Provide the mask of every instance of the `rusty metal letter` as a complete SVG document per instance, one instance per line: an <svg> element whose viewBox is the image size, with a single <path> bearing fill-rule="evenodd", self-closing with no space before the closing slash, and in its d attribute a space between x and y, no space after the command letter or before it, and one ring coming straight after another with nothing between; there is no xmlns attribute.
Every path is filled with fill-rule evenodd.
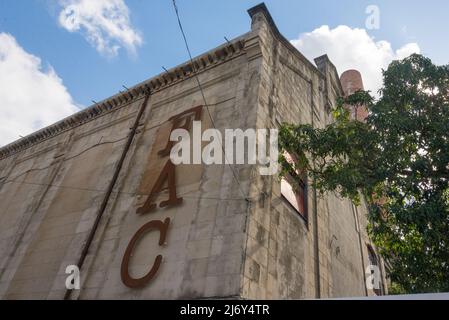
<svg viewBox="0 0 449 320"><path fill-rule="evenodd" d="M172 206L182 203L183 198L177 198L176 185L176 175L175 166L169 158L152 189L144 205L136 210L137 214L144 214L149 213L156 209L156 204L152 202L155 195L163 190L164 182L168 180L169 199L166 201L162 201L159 206L161 207Z"/></svg>
<svg viewBox="0 0 449 320"><path fill-rule="evenodd" d="M159 246L162 246L165 242L166 237L168 229L170 222L170 218L166 218L164 222L158 220L154 220L147 223L140 228L135 234L130 241L125 252L122 262L121 267L121 278L123 283L127 286L131 288L136 288L141 287L145 285L150 281L151 281L156 274L161 264L162 260L162 255L159 255L156 257L152 267L148 273L144 276L138 279L132 278L129 274L129 264L132 253L137 243L141 238L145 234L153 230L159 230L160 234L159 241Z"/></svg>
<svg viewBox="0 0 449 320"><path fill-rule="evenodd" d="M192 115L193 117L193 121L200 121L202 114L202 105L196 107L192 108L170 118L169 121L173 121L172 128L171 128L167 143L164 149L159 151L158 154L162 156L166 156L169 155L172 148L175 142L176 141L170 141L170 133L176 129L184 129L188 131L190 129L192 122ZM184 123L184 125L181 124Z"/></svg>

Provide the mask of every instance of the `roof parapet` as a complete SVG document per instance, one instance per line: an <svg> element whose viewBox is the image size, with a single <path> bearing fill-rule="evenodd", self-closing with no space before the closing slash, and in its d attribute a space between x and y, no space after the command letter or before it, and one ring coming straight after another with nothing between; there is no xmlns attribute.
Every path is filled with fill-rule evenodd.
<svg viewBox="0 0 449 320"><path fill-rule="evenodd" d="M271 28L275 33L280 34L280 33L269 11L264 2L261 3L247 10L248 13L252 20L256 14L261 13L266 19Z"/></svg>
<svg viewBox="0 0 449 320"><path fill-rule="evenodd" d="M323 73L309 60L295 47L291 43L291 42L284 37L280 32L266 5L263 2L251 8L247 11L254 23L254 19L258 14L262 14L267 22L270 29L275 37L297 57L306 64L320 76L324 77L325 74Z"/></svg>

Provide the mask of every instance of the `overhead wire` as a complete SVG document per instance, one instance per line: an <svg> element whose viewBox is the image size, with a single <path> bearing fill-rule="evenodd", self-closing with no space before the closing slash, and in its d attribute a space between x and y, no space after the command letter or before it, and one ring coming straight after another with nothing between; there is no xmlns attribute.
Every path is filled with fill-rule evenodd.
<svg viewBox="0 0 449 320"><path fill-rule="evenodd" d="M178 8L175 0L171 0L173 5L177 19L178 25L183 38L184 42L192 67L193 73L195 77L197 84L202 96L209 117L212 125L216 130L217 128L215 122L211 114L209 109L209 105L207 102L201 83L199 79L198 73L194 63L190 48L187 39L180 17ZM242 193L243 197L250 201L249 197L246 194L243 190L241 183L234 169L231 165L227 158L225 163L227 163L232 172L233 176L237 183L241 193ZM226 154L225 149L221 141L219 141L225 158L226 158Z"/></svg>
<svg viewBox="0 0 449 320"><path fill-rule="evenodd" d="M105 193L107 190L99 189L89 188L70 186L59 185L42 183L23 181L13 180L6 180L5 184L9 183L20 184L32 185L37 186L43 186L53 188L69 189L73 190L91 192ZM210 197L206 197L201 196L199 197L186 197L184 196L197 191L198 190L193 191L185 192L186 193L177 194L177 196L181 196L188 199L197 199L216 200L233 201L242 200L247 200L247 198L232 198ZM117 194L123 194L135 196L148 196L151 194L145 193L134 192L116 191L112 191L112 193ZM162 192L168 189L166 187L163 191L153 194L158 195L164 193Z"/></svg>

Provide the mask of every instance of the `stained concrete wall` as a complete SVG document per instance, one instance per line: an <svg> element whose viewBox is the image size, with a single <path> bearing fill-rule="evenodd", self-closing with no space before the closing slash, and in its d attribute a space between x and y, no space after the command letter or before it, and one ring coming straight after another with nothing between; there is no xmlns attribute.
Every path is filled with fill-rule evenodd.
<svg viewBox="0 0 449 320"><path fill-rule="evenodd" d="M354 209L351 204L331 194L315 200L313 189L308 192L309 220L305 221L288 206L280 195L280 184L276 176L260 176L256 166L248 165L219 165L181 165L176 167L177 193L185 199L180 206L160 209L147 215L137 215L136 210L146 199L165 161L158 155L170 130L169 118L204 102L189 62L134 87L128 93L117 95L0 150L0 299L62 299L65 294L66 267L78 261L125 146L134 121L148 88L152 93L86 257L81 270L81 290L71 292L70 299L160 299L228 297L241 298L304 298L355 295L364 295L363 264L367 262L365 208ZM209 108L203 108L202 119L203 130L214 125L219 129L276 128L283 122L308 123L321 127L332 120L329 111L341 89L336 70L325 56L317 60L317 68L283 40L265 8L259 7L251 11L252 23L250 32L197 58L194 62ZM145 274L158 254L163 254L162 264L155 278L144 288L130 289L120 279L120 267L126 247L137 230L148 221L171 219L165 246L158 246L158 232L150 232L142 238L131 259L130 275L137 278ZM161 193L156 200L165 200L167 195Z"/></svg>
<svg viewBox="0 0 449 320"><path fill-rule="evenodd" d="M48 140L13 156L16 160L7 168L6 180L0 189L1 207L0 214L1 242L2 240L0 294L2 298L12 299L23 298L48 298L55 288L61 289L65 287L65 268L75 260L92 225L94 218L123 147L135 110L137 102L124 109L117 110Z"/></svg>
<svg viewBox="0 0 449 320"><path fill-rule="evenodd" d="M222 297L239 297L240 279L245 238L244 228L248 204L236 183L229 166L219 165L203 166L181 165L176 167L178 195L184 198L183 204L178 207L159 210L146 216L136 216L135 210L140 200L127 192L135 193L138 182L147 179L154 181L160 169L155 168L153 172L147 172L148 166L157 167L155 154L165 145L167 135L160 132L165 130L164 123L168 118L196 105L202 104L202 98L194 78L190 78L183 83L167 90L153 95L150 102L151 110L147 115L128 164L121 182L121 190L128 190L111 200L110 213L105 218L97 237L99 243L91 252L88 263L88 274L79 297L83 299L100 298L155 298L160 299ZM200 75L200 79L214 124L217 129L254 127L257 83L258 61L252 61L247 52ZM162 249L157 246L157 234L149 234L143 241L133 256L131 275L139 277L146 273L156 254L163 254L163 262L156 278L147 286L141 289L131 289L124 286L119 277L122 257L129 240L139 227L149 220L163 220L168 217L172 220L166 244ZM243 191L247 195L249 176L247 166L234 167ZM204 108L202 121L203 130L212 126L208 113ZM151 188L143 186L142 192L148 194ZM158 141L160 134L166 139Z"/></svg>
<svg viewBox="0 0 449 320"><path fill-rule="evenodd" d="M104 214L101 220L81 271L81 290L72 293L71 299L120 298L160 299L222 297L239 297L245 238L245 222L248 205L249 165L243 165L233 168L239 180L238 188L233 173L227 165L181 165L176 167L177 194L185 199L180 206L161 209L147 215L137 215L136 210L146 199L166 160L158 156L158 151L164 147L171 129L169 118L195 106L205 104L188 64L174 69L170 80L164 75L148 81L148 85L154 87L146 109ZM65 294L66 266L77 263L127 140L132 124L143 101L143 94L135 94L132 98L99 115L94 114L89 122L70 126L68 130L19 152L4 156L0 163L2 182L0 191L1 205L1 260L0 297L6 299L34 298L41 299L62 299ZM214 125L219 129L255 127L260 58L253 57L250 49L246 50L243 37L203 55L194 61L209 109L203 108L202 117L203 130ZM158 253L163 255L163 262L156 276L149 285L141 289L132 289L125 286L120 279L120 267L125 250L131 238L142 225L151 220L163 220L170 217L171 222L165 247L158 247L158 232L150 232L142 239L131 260L130 275L137 278L147 273ZM160 195L155 201L163 201L166 195ZM63 123L72 123L72 118Z"/></svg>
<svg viewBox="0 0 449 320"><path fill-rule="evenodd" d="M373 291L365 289L365 270L368 265L367 246L370 242L366 232L367 218L367 209L365 205L356 208L347 200L341 199L335 194L316 194L311 187L307 191L308 219L303 219L281 195L279 180L274 177L257 176L252 180L251 191L253 196L260 195L264 197L250 208L242 296L246 298L273 299L287 299L339 297L372 295ZM344 95L335 66L330 61L326 55L315 59L316 67L297 51L278 31L270 15L263 5L258 8L250 10L253 31L257 33L257 40L263 59L261 69L261 79L257 117L257 128L275 128L284 122L310 124L317 128L321 128L332 121L331 110L334 106L337 97Z"/></svg>

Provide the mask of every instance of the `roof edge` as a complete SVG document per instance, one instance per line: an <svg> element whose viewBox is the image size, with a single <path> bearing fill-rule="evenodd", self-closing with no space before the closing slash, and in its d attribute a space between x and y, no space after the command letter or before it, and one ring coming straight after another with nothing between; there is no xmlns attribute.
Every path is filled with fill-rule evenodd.
<svg viewBox="0 0 449 320"><path fill-rule="evenodd" d="M53 124L38 130L18 140L12 142L4 146L0 147L0 161L39 143L94 119L108 112L129 104L141 98L149 92L154 93L174 84L194 76L195 72L199 73L212 66L228 60L242 52L245 44L246 33L232 40L206 52L192 59L193 63L189 61L179 65L134 86L125 92L121 92L105 99L57 122Z"/></svg>

